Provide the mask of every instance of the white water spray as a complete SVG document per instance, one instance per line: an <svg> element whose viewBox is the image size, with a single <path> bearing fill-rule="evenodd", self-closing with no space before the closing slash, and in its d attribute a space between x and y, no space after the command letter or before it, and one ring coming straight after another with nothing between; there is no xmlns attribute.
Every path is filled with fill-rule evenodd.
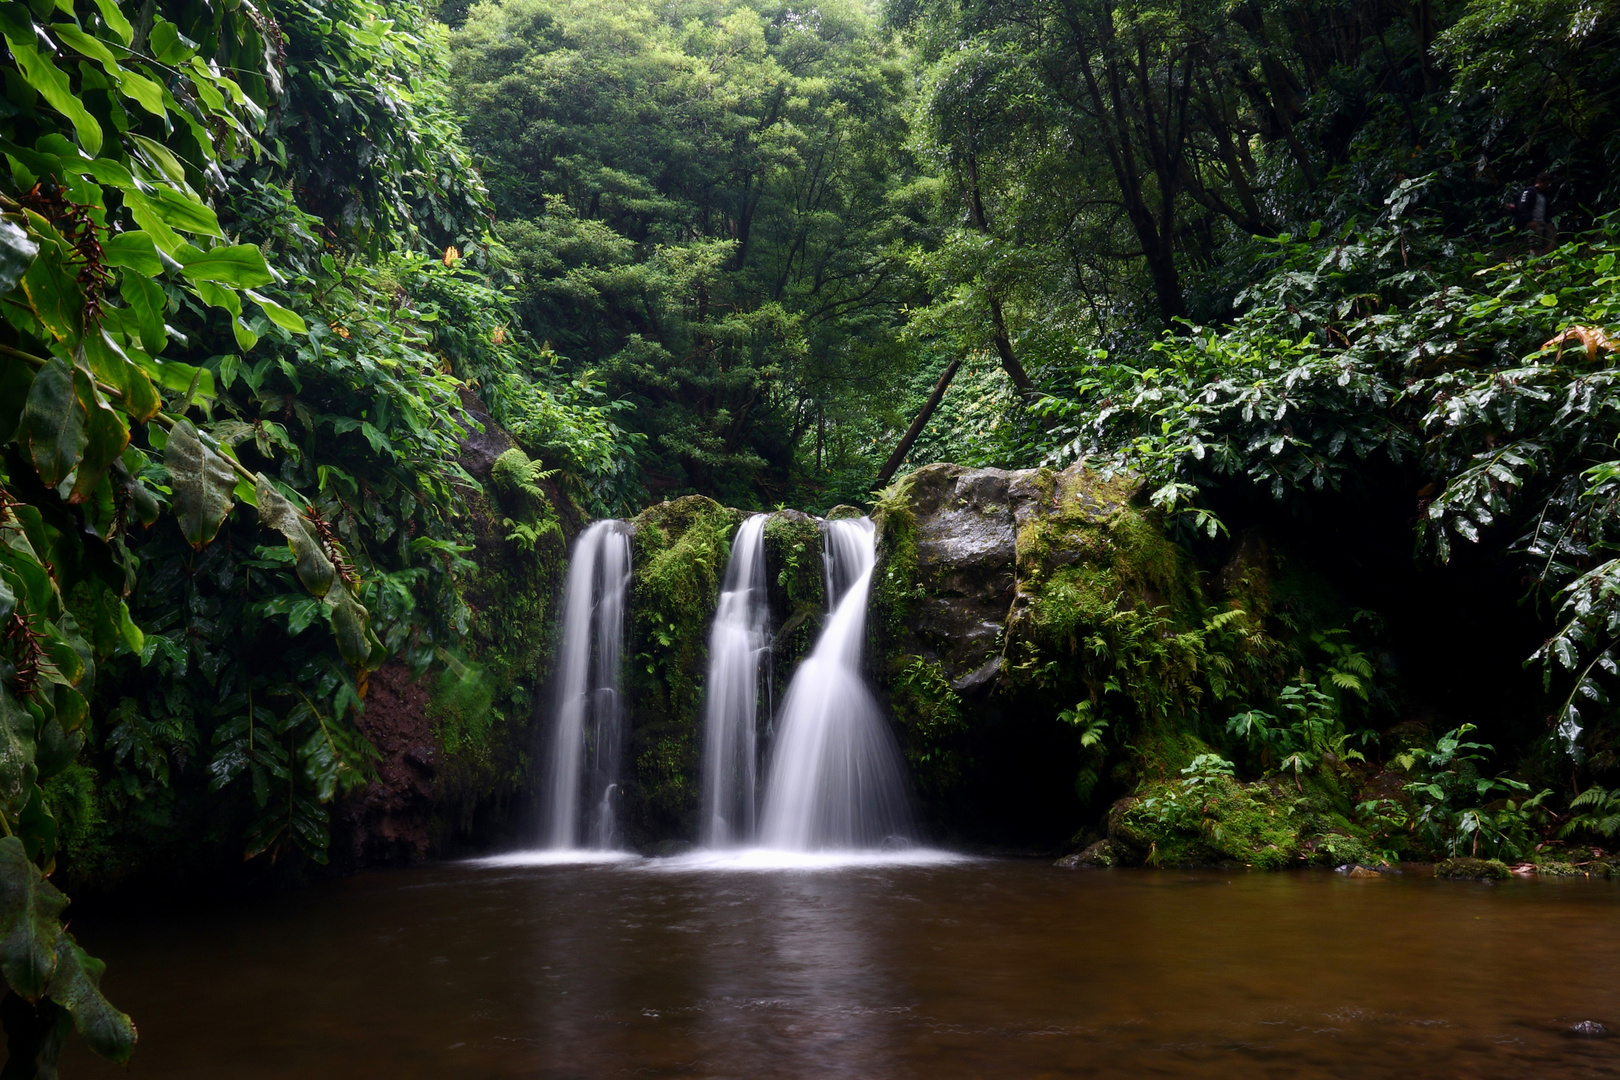
<svg viewBox="0 0 1620 1080"><path fill-rule="evenodd" d="M830 617L814 649L795 674L786 694L774 745L760 830L763 847L792 851L813 851L870 848L911 838L912 828L898 748L861 674L866 609L875 563L875 528L869 519L828 521L823 532Z"/></svg>
<svg viewBox="0 0 1620 1080"><path fill-rule="evenodd" d="M625 604L630 580L630 539L622 521L606 520L591 525L577 540L565 583L561 640L557 664L555 706L548 762L549 789L543 805L541 841L549 849L569 849L582 846L608 850L618 842L614 807L623 741L623 717L620 686Z"/></svg>
<svg viewBox="0 0 1620 1080"><path fill-rule="evenodd" d="M703 823L700 840L707 847L725 847L752 839L755 825L757 752L756 743L761 665L766 653L767 602L763 534L768 515L756 514L743 521L735 536L710 637L703 729Z"/></svg>

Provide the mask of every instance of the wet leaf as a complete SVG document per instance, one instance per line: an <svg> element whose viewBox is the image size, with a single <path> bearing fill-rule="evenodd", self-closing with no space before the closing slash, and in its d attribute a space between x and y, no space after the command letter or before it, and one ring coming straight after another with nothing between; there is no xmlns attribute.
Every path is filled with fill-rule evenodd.
<svg viewBox="0 0 1620 1080"><path fill-rule="evenodd" d="M74 484L67 498L74 503L83 502L112 463L120 457L129 441L129 433L123 415L111 407L82 370L75 370L74 378L77 395L86 415L86 444L80 458Z"/></svg>
<svg viewBox="0 0 1620 1080"><path fill-rule="evenodd" d="M20 226L7 219L0 219L0 294L8 293L15 288L38 254L39 247Z"/></svg>
<svg viewBox="0 0 1620 1080"><path fill-rule="evenodd" d="M74 340L82 333L84 306L84 296L74 274L67 269L55 251L50 251L33 261L24 274L22 282L36 317L49 333L58 341Z"/></svg>
<svg viewBox="0 0 1620 1080"><path fill-rule="evenodd" d="M371 655L370 637L368 631L369 613L349 592L347 588L340 586L330 590L326 595L326 602L330 605L332 630L341 654L346 661L357 668L364 668Z"/></svg>
<svg viewBox="0 0 1620 1080"><path fill-rule="evenodd" d="M295 333L302 334L307 333L307 326L303 318L295 312L248 288L246 295L261 307L269 319L275 324Z"/></svg>
<svg viewBox="0 0 1620 1080"><path fill-rule="evenodd" d="M72 370L59 358L53 358L36 374L25 404L18 434L19 441L27 448L30 458L43 483L50 487L58 487L77 465L89 441L86 411L75 389Z"/></svg>
<svg viewBox="0 0 1620 1080"><path fill-rule="evenodd" d="M230 498L237 476L225 459L202 443L194 426L187 420L180 420L171 431L164 449L164 461L171 474L173 490L172 501L177 520L188 543L198 550L211 541L234 504Z"/></svg>
<svg viewBox="0 0 1620 1080"><path fill-rule="evenodd" d="M115 1009L99 990L99 982L106 965L85 953L71 936L64 932L57 939L54 950L56 963L46 991L49 998L66 1009L73 1018L75 1028L94 1052L106 1059L122 1064L129 1060L137 1039L136 1030L129 1016Z"/></svg>
<svg viewBox="0 0 1620 1080"><path fill-rule="evenodd" d="M8 35L6 39L27 83L54 109L67 117L72 124L84 150L93 157L100 153L103 140L102 128L72 91L68 77L47 58L42 56L30 41Z"/></svg>
<svg viewBox="0 0 1620 1080"><path fill-rule="evenodd" d="M242 244L214 248L202 253L182 259L182 274L192 281L211 281L239 288L270 284L274 279L259 249L254 245Z"/></svg>
<svg viewBox="0 0 1620 1080"><path fill-rule="evenodd" d="M108 237L102 245L105 260L108 264L129 269L146 278L156 277L163 271L163 265L151 236L144 231L132 230ZM129 276L125 275L123 281L126 292L129 286Z"/></svg>
<svg viewBox="0 0 1620 1080"><path fill-rule="evenodd" d="M264 524L281 532L286 538L296 560L296 572L302 584L316 597L325 597L331 588L336 573L335 568L314 530L300 511L261 475L256 486L259 515Z"/></svg>
<svg viewBox="0 0 1620 1080"><path fill-rule="evenodd" d="M13 992L34 1002L46 991L57 965L56 945L62 934L60 918L68 899L44 878L28 858L22 840L15 836L0 837L0 970Z"/></svg>

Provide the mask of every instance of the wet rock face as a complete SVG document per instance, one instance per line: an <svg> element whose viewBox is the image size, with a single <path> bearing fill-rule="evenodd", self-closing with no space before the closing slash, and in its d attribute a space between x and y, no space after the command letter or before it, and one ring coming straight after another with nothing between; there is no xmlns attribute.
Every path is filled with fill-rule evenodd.
<svg viewBox="0 0 1620 1080"><path fill-rule="evenodd" d="M996 469L971 469L950 465L934 465L919 471L909 491L917 532L917 579L923 593L917 604L914 632L923 654L941 661L954 687L966 691L990 680L999 666L999 636L1015 592L1016 524L1008 488L1018 474Z"/></svg>
<svg viewBox="0 0 1620 1080"><path fill-rule="evenodd" d="M1044 469L1006 470L937 464L923 467L906 480L907 505L915 521L917 548L916 580L921 592L916 603L912 645L917 653L940 662L955 690L968 693L989 686L1000 671L1004 628L1028 602L1029 581L1086 557L1086 547L1065 534L1074 523L1096 526L1106 523L1135 489L1131 483L1105 483L1076 466L1060 473Z"/></svg>

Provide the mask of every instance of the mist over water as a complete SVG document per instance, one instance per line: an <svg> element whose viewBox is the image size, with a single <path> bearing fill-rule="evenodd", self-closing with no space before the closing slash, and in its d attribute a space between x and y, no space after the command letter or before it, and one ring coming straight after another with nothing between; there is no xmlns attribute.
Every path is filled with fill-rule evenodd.
<svg viewBox="0 0 1620 1080"><path fill-rule="evenodd" d="M801 852L873 848L914 838L900 756L881 710L866 685L861 667L867 606L875 563L875 528L869 519L827 521L824 526L824 556L831 613L821 636L790 682L777 726L760 825L760 843L767 848Z"/></svg>
<svg viewBox="0 0 1620 1080"><path fill-rule="evenodd" d="M743 521L735 536L710 637L703 724L702 826L700 840L706 847L727 847L751 840L755 830L758 708L762 663L767 650L766 631L768 615L763 534L768 515L756 514Z"/></svg>
<svg viewBox="0 0 1620 1080"><path fill-rule="evenodd" d="M629 537L623 522L608 520L595 523L578 537L565 582L560 646L557 662L553 720L547 760L548 787L542 801L540 839L543 847L560 850L582 847L610 849L618 842L615 803L625 733L621 685L625 609L631 569Z"/></svg>

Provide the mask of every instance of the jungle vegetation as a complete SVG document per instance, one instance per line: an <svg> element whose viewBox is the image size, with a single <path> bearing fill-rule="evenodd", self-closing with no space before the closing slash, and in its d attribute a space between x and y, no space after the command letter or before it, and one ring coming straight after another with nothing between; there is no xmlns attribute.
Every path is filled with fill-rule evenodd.
<svg viewBox="0 0 1620 1080"><path fill-rule="evenodd" d="M622 514L688 492L746 509L863 503L908 468L935 460L1007 467L1084 463L1143 479L1143 501L1210 572L1253 535L1331 580L1339 626L1289 616L1299 674L1232 690L1206 734L1228 757L1202 758L1183 784L1228 789L1240 774L1292 782L1349 753L1349 735L1428 715L1428 734L1357 751L1402 760L1416 787L1388 819L1428 852L1527 854L1540 837L1613 838L1620 737L1609 699L1620 671L1620 381L1620 220L1620 15L1613 0L670 0L445 0L14 0L0 5L5 100L0 125L0 965L12 1075L49 1075L70 1027L115 1061L133 1052L135 1029L96 989L101 969L63 928L63 876L110 889L159 867L320 864L328 858L332 806L372 777L377 750L354 723L379 668L458 673L476 579L461 447L486 407L524 451L523 490L549 478L572 515ZM1398 670L1374 626L1441 618L1453 649ZM1454 704L1505 659L1533 684L1492 720ZM1545 170L1556 236L1525 230L1504 207ZM1502 629L1443 621L1450 597L1480 592L1501 601ZM1106 727L1080 705L1061 716L1091 750ZM1234 616L1211 615L1200 642L1237 632ZM533 545L555 522L506 523Z"/></svg>

